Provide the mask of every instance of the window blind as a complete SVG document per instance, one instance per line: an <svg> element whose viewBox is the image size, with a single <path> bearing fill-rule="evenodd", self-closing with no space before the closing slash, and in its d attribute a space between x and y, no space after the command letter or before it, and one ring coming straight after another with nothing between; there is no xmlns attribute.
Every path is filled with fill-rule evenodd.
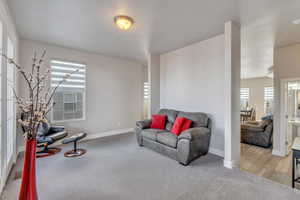
<svg viewBox="0 0 300 200"><path fill-rule="evenodd" d="M273 112L273 106L274 92L274 88L272 87L265 87L264 90L264 103L265 113L268 114Z"/></svg>
<svg viewBox="0 0 300 200"><path fill-rule="evenodd" d="M70 75L70 77L60 85L55 94L53 99L55 103L52 114L52 120L55 121L71 120L78 119L83 119L85 110L84 111L85 104L84 100L86 84L86 65L78 63L59 60L50 60L51 70L51 86L56 87L63 79L66 75L78 70L78 71Z"/></svg>
<svg viewBox="0 0 300 200"><path fill-rule="evenodd" d="M249 88L241 88L240 91L240 97L241 105L241 109L246 109L248 107L249 103Z"/></svg>
<svg viewBox="0 0 300 200"><path fill-rule="evenodd" d="M149 82L144 82L144 99L146 100L150 98L150 87Z"/></svg>

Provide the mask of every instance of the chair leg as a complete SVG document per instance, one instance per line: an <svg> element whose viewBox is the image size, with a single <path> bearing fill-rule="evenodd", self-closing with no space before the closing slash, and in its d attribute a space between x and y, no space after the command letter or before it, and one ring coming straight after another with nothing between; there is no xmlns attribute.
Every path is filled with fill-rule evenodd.
<svg viewBox="0 0 300 200"><path fill-rule="evenodd" d="M77 152L77 141L74 141L74 147L73 151L76 152Z"/></svg>
<svg viewBox="0 0 300 200"><path fill-rule="evenodd" d="M73 146L73 150L68 151L64 153L64 156L67 157L77 157L82 155L86 153L86 150L84 149L78 149L77 146L77 141L74 141Z"/></svg>

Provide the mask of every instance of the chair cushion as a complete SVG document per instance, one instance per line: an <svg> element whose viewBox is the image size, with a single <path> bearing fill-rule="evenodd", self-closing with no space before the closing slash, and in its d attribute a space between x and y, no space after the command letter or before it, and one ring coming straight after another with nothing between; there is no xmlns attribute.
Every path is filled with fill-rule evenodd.
<svg viewBox="0 0 300 200"><path fill-rule="evenodd" d="M49 137L43 137L45 136L41 137L37 137L37 143L39 144L43 143L41 144L47 143L49 145L55 142L54 141L53 139Z"/></svg>
<svg viewBox="0 0 300 200"><path fill-rule="evenodd" d="M46 136L50 128L50 124L45 122L44 122L40 124L38 129L37 134L39 137Z"/></svg>
<svg viewBox="0 0 300 200"><path fill-rule="evenodd" d="M152 115L152 119L151 126L152 129L159 129L164 130L165 128L167 117L167 115Z"/></svg>
<svg viewBox="0 0 300 200"><path fill-rule="evenodd" d="M142 136L148 139L155 141L157 141L157 134L161 132L163 132L163 130L155 129L143 129L141 133Z"/></svg>
<svg viewBox="0 0 300 200"><path fill-rule="evenodd" d="M65 131L61 131L63 132L58 132L48 136L47 137L51 138L56 141L61 139L67 136L67 132Z"/></svg>
<svg viewBox="0 0 300 200"><path fill-rule="evenodd" d="M76 134L71 136L72 137L67 138L62 141L63 144L67 144L72 142L76 142L82 139L87 136L87 133L80 133Z"/></svg>
<svg viewBox="0 0 300 200"><path fill-rule="evenodd" d="M177 146L177 136L170 132L162 132L157 134L157 140L158 142L166 145L170 147L176 148Z"/></svg>

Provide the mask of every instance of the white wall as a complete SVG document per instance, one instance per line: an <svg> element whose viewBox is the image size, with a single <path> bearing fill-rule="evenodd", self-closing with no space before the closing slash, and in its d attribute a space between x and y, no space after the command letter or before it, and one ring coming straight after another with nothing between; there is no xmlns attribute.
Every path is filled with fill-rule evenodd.
<svg viewBox="0 0 300 200"><path fill-rule="evenodd" d="M281 112L280 101L280 80L284 79L295 78L300 78L300 44L295 44L293 45L285 46L280 48L276 48L274 52L274 84L275 102L274 125L274 136L273 153L281 155L284 150L284 144L280 138L280 134L286 134L280 131L280 117L285 114Z"/></svg>
<svg viewBox="0 0 300 200"><path fill-rule="evenodd" d="M185 111L198 112L204 112L209 114L213 122L211 144L211 148L224 152L224 97L225 99L224 86L225 79L224 72L224 35L219 35L219 36L161 55L160 65L161 69L160 74L160 106L164 108L171 108Z"/></svg>
<svg viewBox="0 0 300 200"><path fill-rule="evenodd" d="M149 54L148 57L148 78L150 86L150 98L149 111L149 119L151 115L157 113L160 107L160 56L158 55Z"/></svg>
<svg viewBox="0 0 300 200"><path fill-rule="evenodd" d="M34 50L41 53L44 49L47 51L46 62L49 63L49 58L63 59L64 60L73 61L87 64L86 77L86 120L73 122L63 123L70 131L83 131L89 134L95 134L114 129L133 128L136 121L142 118L143 89L144 73L144 66L141 64L133 61L111 57L69 49L33 41L25 40L21 40L20 45L20 61L21 65L29 68ZM20 85L21 94L24 94L23 81Z"/></svg>
<svg viewBox="0 0 300 200"><path fill-rule="evenodd" d="M250 93L249 100L249 106L255 108L256 108L256 120L259 120L265 115L264 110L264 88L267 87L273 87L273 80L272 78L264 77L259 77L261 78L256 78L242 79L241 82L241 88L249 88L249 95Z"/></svg>

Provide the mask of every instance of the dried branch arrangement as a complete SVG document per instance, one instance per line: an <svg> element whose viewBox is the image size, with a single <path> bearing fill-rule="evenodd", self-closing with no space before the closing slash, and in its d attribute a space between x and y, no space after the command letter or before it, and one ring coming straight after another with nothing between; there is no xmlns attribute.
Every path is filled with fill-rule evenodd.
<svg viewBox="0 0 300 200"><path fill-rule="evenodd" d="M47 83L50 83L51 76L51 72L50 67L44 64L44 59L46 54L45 50L39 58L35 52L32 59L32 63L30 72L26 72L24 68L23 68L18 64L11 58L7 57L5 54L1 54L9 63L15 67L17 71L25 81L26 84L23 86L27 88L28 93L27 97L22 97L18 96L14 88L13 89L14 95L22 117L18 121L22 126L24 130L24 135L25 139L32 139L36 138L38 128L42 122L48 122L46 117L53 107L55 103L53 101L53 97L56 91L60 86L63 83L74 73L79 72L76 70L71 73L66 74L62 79L55 87L47 86Z"/></svg>

